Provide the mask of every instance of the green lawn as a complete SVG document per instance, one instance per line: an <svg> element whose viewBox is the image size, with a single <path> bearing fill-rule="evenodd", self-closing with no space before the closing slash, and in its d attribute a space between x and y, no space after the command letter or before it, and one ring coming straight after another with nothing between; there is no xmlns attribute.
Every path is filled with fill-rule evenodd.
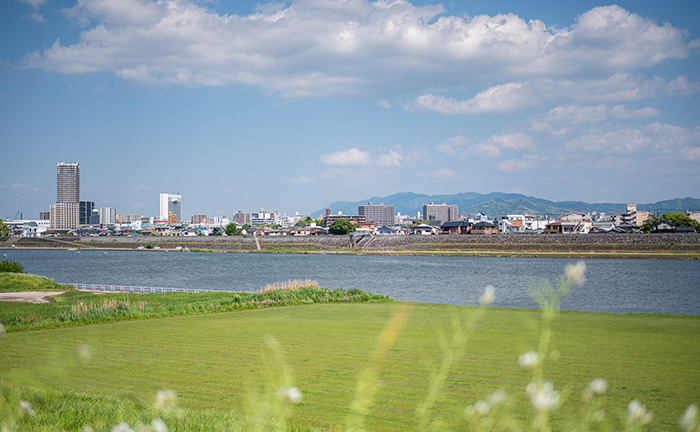
<svg viewBox="0 0 700 432"><path fill-rule="evenodd" d="M337 430L344 422L354 398L358 376L370 365L380 365L378 393L365 420L368 430L416 430L415 407L425 399L431 379L428 371L441 361L440 335L450 334L452 318L478 313L476 308L426 304L411 304L410 320L384 358L370 358L383 327L406 303L321 304L118 322L79 327L9 333L0 340L0 378L7 384L66 392L79 392L87 401L107 396L122 400L152 401L157 390L176 389L182 406L197 413L223 412L222 417L247 413L246 400L269 379L265 361L270 355L263 340L271 334L277 341L304 397L289 419L293 424ZM582 389L594 378L605 377L610 385L602 404L609 417L624 416L628 402L636 397L655 414L649 430L677 430L677 419L689 404L700 402L700 317L652 315L623 315L563 312L554 323L554 347L559 357L545 363L545 375L565 397L562 406L554 413L558 431L579 415ZM465 408L499 389L506 390L517 418L531 413L524 389L532 378L516 364L519 355L536 348L540 310L489 309L478 323L464 357L457 360L446 381L445 391L433 410L432 419L445 421L442 429L465 430ZM49 405L27 390L37 410ZM84 403L83 414L87 419L99 404Z"/></svg>

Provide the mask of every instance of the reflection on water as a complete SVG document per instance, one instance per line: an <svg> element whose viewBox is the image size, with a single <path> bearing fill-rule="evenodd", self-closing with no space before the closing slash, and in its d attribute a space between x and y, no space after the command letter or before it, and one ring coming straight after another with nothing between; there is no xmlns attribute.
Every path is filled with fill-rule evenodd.
<svg viewBox="0 0 700 432"><path fill-rule="evenodd" d="M555 282L561 277L565 265L573 260L543 258L372 256L217 253L199 253L112 251L105 253L99 251L7 250L8 258L21 263L27 272L51 277L62 283L92 283L250 291L267 284L293 279L312 279L329 288L358 288L375 293L388 294L397 300L465 305L477 305L479 296L487 284L496 287L495 307L536 307L528 295L528 287L545 279ZM634 312L700 315L700 261L626 259L587 259L586 283L562 303L562 309L623 313Z"/></svg>

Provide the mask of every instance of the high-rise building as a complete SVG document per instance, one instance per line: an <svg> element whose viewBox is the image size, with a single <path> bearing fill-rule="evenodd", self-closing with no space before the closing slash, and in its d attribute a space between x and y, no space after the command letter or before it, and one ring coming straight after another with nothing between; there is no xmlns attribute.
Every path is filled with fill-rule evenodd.
<svg viewBox="0 0 700 432"><path fill-rule="evenodd" d="M117 224L124 223L133 223L138 221L139 223L142 219L142 215L128 214L116 214L116 222Z"/></svg>
<svg viewBox="0 0 700 432"><path fill-rule="evenodd" d="M178 194L173 194L161 193L159 196L159 216L160 220L170 220L170 214L176 216L177 221L182 221L182 195Z"/></svg>
<svg viewBox="0 0 700 432"><path fill-rule="evenodd" d="M446 222L457 221L459 217L458 214L458 205L437 204L431 203L423 206L423 220L432 222L437 225L440 225Z"/></svg>
<svg viewBox="0 0 700 432"><path fill-rule="evenodd" d="M79 163L67 163L59 162L57 165L57 201L50 205L50 220L52 229L70 229L77 228L80 223L80 177L79 173L80 169Z"/></svg>
<svg viewBox="0 0 700 432"><path fill-rule="evenodd" d="M99 210L99 217L101 225L112 225L116 224L116 209L112 207L100 207Z"/></svg>
<svg viewBox="0 0 700 432"><path fill-rule="evenodd" d="M251 222L250 214L246 213L244 213L239 210L238 212L233 214L232 217L233 220L236 224L241 225L250 224Z"/></svg>
<svg viewBox="0 0 700 432"><path fill-rule="evenodd" d="M80 168L79 163L67 163L59 162L57 165L57 202L67 203L70 202L80 202Z"/></svg>
<svg viewBox="0 0 700 432"><path fill-rule="evenodd" d="M379 226L393 226L395 222L395 208L393 205L375 204L369 203L365 205L358 206L358 215L365 216L367 222L373 222Z"/></svg>
<svg viewBox="0 0 700 432"><path fill-rule="evenodd" d="M58 202L50 204L50 225L52 229L64 230L68 230L76 228L79 226L79 210L80 205L79 202Z"/></svg>
<svg viewBox="0 0 700 432"><path fill-rule="evenodd" d="M80 201L79 206L79 225L89 225L93 223L92 217L94 208L94 202L90 201Z"/></svg>
<svg viewBox="0 0 700 432"><path fill-rule="evenodd" d="M39 220L50 220L50 212L40 212L39 215Z"/></svg>
<svg viewBox="0 0 700 432"><path fill-rule="evenodd" d="M250 216L250 224L254 226L257 225L281 225L281 217L279 211L266 211L261 208L259 212L252 212Z"/></svg>

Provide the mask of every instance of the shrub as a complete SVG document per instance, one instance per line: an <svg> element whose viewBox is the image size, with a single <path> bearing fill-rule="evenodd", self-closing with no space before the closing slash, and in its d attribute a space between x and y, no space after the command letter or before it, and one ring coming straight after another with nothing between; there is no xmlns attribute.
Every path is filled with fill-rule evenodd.
<svg viewBox="0 0 700 432"><path fill-rule="evenodd" d="M9 260L4 260L0 262L0 272L19 273L24 273L22 265L16 262Z"/></svg>

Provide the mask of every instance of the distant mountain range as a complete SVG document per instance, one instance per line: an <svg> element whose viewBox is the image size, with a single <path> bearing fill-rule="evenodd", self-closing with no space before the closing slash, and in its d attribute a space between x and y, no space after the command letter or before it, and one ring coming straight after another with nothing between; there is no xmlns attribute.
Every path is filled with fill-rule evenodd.
<svg viewBox="0 0 700 432"><path fill-rule="evenodd" d="M402 214L414 216L423 209L423 205L431 203L455 205L459 206L459 214L466 215L482 212L490 217L494 217L508 214L559 215L574 212L589 213L594 212L610 214L625 213L627 203L589 203L578 201L551 201L521 194L496 192L485 194L471 192L448 195L429 195L404 192L382 197L372 197L358 202L338 201L329 205L332 214L337 214L339 210L344 214L353 215L357 214L359 205L364 205L368 203L394 205L396 211ZM700 199L687 197L661 201L654 203L637 203L637 209L641 211L646 210L654 213L658 211L662 213L692 211L700 211ZM311 213L314 217L320 214L325 214L325 208Z"/></svg>

